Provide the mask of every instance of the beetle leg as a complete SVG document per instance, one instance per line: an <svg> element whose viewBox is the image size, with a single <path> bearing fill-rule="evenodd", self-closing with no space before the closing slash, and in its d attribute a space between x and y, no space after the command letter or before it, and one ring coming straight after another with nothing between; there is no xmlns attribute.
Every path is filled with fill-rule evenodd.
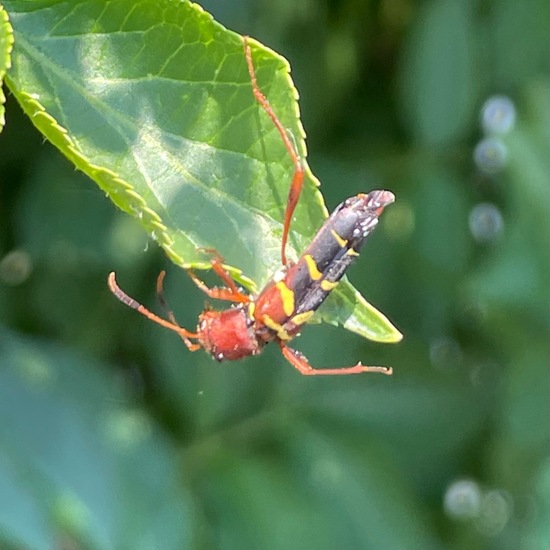
<svg viewBox="0 0 550 550"><path fill-rule="evenodd" d="M182 339L190 351L196 351L202 347L198 344L193 343L188 339L193 338L198 338L198 334L189 331L178 325L173 315L169 316L172 320L168 321L158 316L150 311L142 305L122 291L117 284L114 271L108 275L108 286L117 299L129 307L135 310L152 321L177 333ZM158 277L162 286L162 281L163 275Z"/></svg>
<svg viewBox="0 0 550 550"><path fill-rule="evenodd" d="M186 270L189 276L199 289L211 298L239 303L250 303L250 297L240 292L235 287L235 291L229 288L209 287L191 270Z"/></svg>
<svg viewBox="0 0 550 550"><path fill-rule="evenodd" d="M333 369L316 369L312 367L306 357L300 352L288 347L281 341L279 344L284 357L303 375L334 375L357 374L365 372L374 372L389 375L393 372L391 368L378 366L364 366L360 363L353 366Z"/></svg>
<svg viewBox="0 0 550 550"><path fill-rule="evenodd" d="M205 248L199 249L212 255L210 262L213 270L218 276L229 288L219 287L210 288L195 274L193 270L188 269L187 273L198 288L211 298L229 301L239 303L250 303L250 297L242 293L237 287L233 279L223 266L223 258L215 249Z"/></svg>
<svg viewBox="0 0 550 550"><path fill-rule="evenodd" d="M287 267L286 248L291 221L294 211L299 199L303 185L304 175L304 166L295 146L291 140L287 132L271 107L267 99L259 88L252 59L251 49L248 43L248 36L243 37L246 61L252 85L253 93L257 101L270 118L281 136L290 157L294 165L294 173L289 191L285 213L282 239L281 256L282 264Z"/></svg>

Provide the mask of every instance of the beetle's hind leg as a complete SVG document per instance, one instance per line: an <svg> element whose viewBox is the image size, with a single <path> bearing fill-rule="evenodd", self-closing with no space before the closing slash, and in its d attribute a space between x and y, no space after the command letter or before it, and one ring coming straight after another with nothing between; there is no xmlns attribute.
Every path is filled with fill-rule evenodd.
<svg viewBox="0 0 550 550"><path fill-rule="evenodd" d="M316 369L311 366L307 358L300 352L288 347L281 341L279 344L284 357L303 375L335 375L358 374L366 372L383 373L381 374L391 375L393 371L390 367L374 366L365 366L359 363L351 367L347 367L331 369Z"/></svg>
<svg viewBox="0 0 550 550"><path fill-rule="evenodd" d="M288 132L284 127L270 105L266 97L260 89L258 85L250 47L247 36L243 36L245 56L250 77L254 96L258 103L270 118L275 126L280 135L294 166L294 171L288 195L284 218L284 222L281 249L281 259L283 266L288 266L286 254L286 246L293 214L299 199L302 190L304 179L304 164Z"/></svg>

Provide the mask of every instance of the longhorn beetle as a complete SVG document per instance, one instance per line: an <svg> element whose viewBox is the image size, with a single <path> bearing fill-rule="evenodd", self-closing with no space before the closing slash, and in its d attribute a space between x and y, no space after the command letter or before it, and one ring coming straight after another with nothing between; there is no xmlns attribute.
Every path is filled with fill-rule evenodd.
<svg viewBox="0 0 550 550"><path fill-rule="evenodd" d="M281 249L282 266L256 297L244 293L223 266L223 258L214 250L209 249L212 268L226 286L210 288L189 269L188 273L198 288L211 298L233 302L233 306L223 311L207 309L200 314L196 332L192 332L178 325L172 312L168 310L168 319L161 318L127 295L117 285L114 272L109 274L108 283L111 291L120 301L156 323L177 333L191 352L202 348L218 361L235 360L260 353L266 343L273 341L278 344L284 357L303 375L330 375L369 372L392 374L392 368L376 366L363 366L360 362L352 367L329 369L314 369L304 355L288 346L288 342L296 336L335 287L357 256L368 235L373 231L384 208L396 199L391 191L377 190L349 198L339 205L324 223L310 244L295 264L287 260L286 247L292 216L301 192L304 176L302 161L292 141L258 86L247 37L243 37L244 50L253 93L258 103L275 125L294 164L294 173L290 187L285 213ZM164 272L160 273L157 283L157 292L162 304L165 305L162 289Z"/></svg>

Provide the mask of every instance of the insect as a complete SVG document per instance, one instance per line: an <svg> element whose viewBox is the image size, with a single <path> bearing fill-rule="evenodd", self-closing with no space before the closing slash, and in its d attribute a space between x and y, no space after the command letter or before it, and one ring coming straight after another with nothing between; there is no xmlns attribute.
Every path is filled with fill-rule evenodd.
<svg viewBox="0 0 550 550"><path fill-rule="evenodd" d="M276 127L295 166L286 206L281 247L282 266L256 296L246 294L236 283L223 266L223 258L214 250L207 250L211 255L211 267L223 282L224 286L210 288L189 269L188 273L198 288L211 298L233 302L231 307L222 311L207 309L200 314L196 332L191 332L178 324L172 312L168 310L168 319L159 317L122 291L117 284L114 271L108 275L108 283L111 291L121 302L153 321L177 333L191 352L202 348L218 361L235 360L260 353L268 342L278 343L284 357L303 375L337 375L373 372L392 374L392 368L377 366L364 366L360 362L350 367L327 369L314 369L303 354L289 347L288 342L298 335L304 326L338 283L357 256L366 239L374 229L384 208L396 200L392 192L384 190L377 190L349 198L339 205L325 222L296 263L288 262L286 255L286 247L292 216L301 192L304 176L303 164L292 141L258 86L247 37L244 37L244 50L254 96ZM162 288L164 276L162 271L157 282L157 292L161 302L165 306Z"/></svg>

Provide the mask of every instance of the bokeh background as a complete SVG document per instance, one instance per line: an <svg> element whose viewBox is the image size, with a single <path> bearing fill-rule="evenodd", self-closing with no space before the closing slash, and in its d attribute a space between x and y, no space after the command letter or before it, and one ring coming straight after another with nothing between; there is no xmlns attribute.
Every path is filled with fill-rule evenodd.
<svg viewBox="0 0 550 550"><path fill-rule="evenodd" d="M125 288L148 304L154 304L154 281L160 269L168 268L166 294L184 326L194 327L204 297L161 253L129 217L116 210L100 191L45 142L8 96L6 128L0 137L0 548L72 548L466 549L544 549L550 546L549 359L549 100L548 43L550 12L547 0L308 0L202 2L225 26L258 39L290 59L308 140L309 164L320 179L329 209L354 193L382 187L394 191L398 197L349 275L353 283L400 328L406 338L398 345L373 344L333 326L311 326L297 343L315 366L339 366L357 362L392 365L395 376L303 378L269 347L261 357L219 366L203 353L190 354L177 338L120 305L105 288L106 273L116 268Z"/></svg>

